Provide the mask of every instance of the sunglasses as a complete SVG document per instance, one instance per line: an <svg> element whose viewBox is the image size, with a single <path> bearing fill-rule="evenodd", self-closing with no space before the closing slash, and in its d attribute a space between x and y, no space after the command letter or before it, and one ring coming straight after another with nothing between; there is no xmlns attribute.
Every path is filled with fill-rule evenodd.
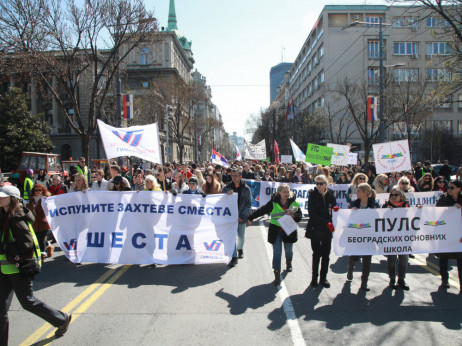
<svg viewBox="0 0 462 346"><path fill-rule="evenodd" d="M400 184L404 185L408 185L410 183L406 182L401 182Z"/></svg>
<svg viewBox="0 0 462 346"><path fill-rule="evenodd" d="M401 195L399 194L390 194L390 197L398 197Z"/></svg>
<svg viewBox="0 0 462 346"><path fill-rule="evenodd" d="M447 189L452 190L456 189L456 187L455 186L451 186Z"/></svg>
<svg viewBox="0 0 462 346"><path fill-rule="evenodd" d="M38 189L36 190L32 190L35 192L42 192L42 190Z"/></svg>
<svg viewBox="0 0 462 346"><path fill-rule="evenodd" d="M315 185L320 186L327 184L324 182L315 182Z"/></svg>
<svg viewBox="0 0 462 346"><path fill-rule="evenodd" d="M365 180L365 178L363 177L358 177L358 180Z"/></svg>

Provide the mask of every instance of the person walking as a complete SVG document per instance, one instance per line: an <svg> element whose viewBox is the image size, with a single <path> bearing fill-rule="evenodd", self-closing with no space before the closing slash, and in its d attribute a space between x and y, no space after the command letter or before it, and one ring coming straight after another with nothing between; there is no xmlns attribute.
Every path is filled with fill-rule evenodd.
<svg viewBox="0 0 462 346"><path fill-rule="evenodd" d="M232 258L229 264L230 267L234 267L238 262L238 254L241 259L244 257L243 249L245 238L245 232L246 226L250 212L252 201L251 191L242 178L242 171L233 168L230 174L232 181L224 187L222 192L231 195L234 193L238 193L238 218L237 241Z"/></svg>
<svg viewBox="0 0 462 346"><path fill-rule="evenodd" d="M29 201L32 194L32 189L34 185L33 178L34 171L32 169L28 168L27 170L26 168L26 176L24 182L23 199L26 205L27 205Z"/></svg>
<svg viewBox="0 0 462 346"><path fill-rule="evenodd" d="M441 287L446 288L446 289L450 288L449 281L448 267L449 263L449 259L455 259L457 262L458 274L460 286L460 294L462 294L462 252L457 252L455 253L443 253L435 254L439 259L439 270L442 280ZM448 191L441 195L436 205L438 207L455 207L460 209L462 205L462 182L458 180L455 180L450 182L448 187ZM462 242L462 238L460 241Z"/></svg>
<svg viewBox="0 0 462 346"><path fill-rule="evenodd" d="M352 210L374 208L378 208L379 206L375 199L376 193L371 187L368 183L360 183L357 188L357 198L352 204ZM372 255L364 255L362 256L349 256L347 279L352 281L354 268L357 262L361 257L362 261L362 268L361 285L361 289L365 291L371 291L367 284L371 268L371 263Z"/></svg>
<svg viewBox="0 0 462 346"><path fill-rule="evenodd" d="M249 225L257 218L267 214L271 214L271 218L268 233L268 242L273 245L273 253L272 266L275 278L274 283L278 287L281 282L280 276L281 270L282 244L284 244L284 249L286 261L286 268L287 272L292 272L293 244L298 241L297 229L288 235L281 227L278 220L285 215L291 216L296 222L300 222L302 215L298 202L296 202L296 197L287 184L282 184L277 189L276 193L272 195L271 199L268 203L251 213L249 217Z"/></svg>
<svg viewBox="0 0 462 346"><path fill-rule="evenodd" d="M59 337L65 334L68 329L72 316L49 306L35 297L33 293L33 277L21 274L15 264L22 263L25 259L36 258L41 266L39 245L31 224L34 220L33 214L20 203L20 192L15 186L4 186L0 191L0 221L1 227L0 272L0 345L8 345L9 327L8 311L12 302L13 292L24 309L42 318L53 326L58 328L55 332L55 336Z"/></svg>
<svg viewBox="0 0 462 346"><path fill-rule="evenodd" d="M92 173L92 175L94 174L95 176L95 180L93 181L91 186L92 190L97 191L107 191L107 186L108 182L105 178L104 180L104 172L101 168L94 173Z"/></svg>
<svg viewBox="0 0 462 346"><path fill-rule="evenodd" d="M336 205L336 199L333 190L327 188L328 181L326 176L322 175L315 176L316 187L309 191L308 208L308 212L310 217L307 225L305 237L311 238L312 256L312 280L309 286L317 287L318 283L319 268L319 264L321 260L320 283L324 288L329 288L330 284L327 279L329 263L329 256L331 251L332 233L334 230L332 223L332 213L333 209Z"/></svg>
<svg viewBox="0 0 462 346"><path fill-rule="evenodd" d="M86 160L85 161L85 157L81 157L80 156L79 161L76 167L78 175L79 174L83 174L88 185L88 168L85 164Z"/></svg>
<svg viewBox="0 0 462 346"><path fill-rule="evenodd" d="M62 179L60 175L58 174L57 174L52 177L52 184L50 187L50 192L52 195L53 196L68 193L68 188L63 182L62 184Z"/></svg>

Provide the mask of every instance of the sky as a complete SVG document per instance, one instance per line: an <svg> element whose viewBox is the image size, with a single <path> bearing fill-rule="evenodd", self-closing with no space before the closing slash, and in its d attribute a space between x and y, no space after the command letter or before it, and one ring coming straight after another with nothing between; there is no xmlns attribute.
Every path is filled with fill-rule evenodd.
<svg viewBox="0 0 462 346"><path fill-rule="evenodd" d="M222 115L225 129L231 136L236 131L238 136L250 137L245 131L246 120L250 114L258 114L269 106L270 99L269 74L271 67L280 63L294 61L325 5L361 5L386 4L386 1L342 0L316 1L306 0L175 0L178 29L192 42L192 50L195 61L194 68L207 78L207 84L212 88L212 101L219 109ZM169 0L144 0L147 9L153 11L161 26L167 27L168 20Z"/></svg>

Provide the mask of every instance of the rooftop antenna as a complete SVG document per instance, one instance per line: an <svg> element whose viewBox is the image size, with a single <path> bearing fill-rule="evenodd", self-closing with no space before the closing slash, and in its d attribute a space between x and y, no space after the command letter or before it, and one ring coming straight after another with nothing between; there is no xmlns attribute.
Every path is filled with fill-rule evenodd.
<svg viewBox="0 0 462 346"><path fill-rule="evenodd" d="M284 62L285 60L285 47L283 46L281 46L281 62Z"/></svg>

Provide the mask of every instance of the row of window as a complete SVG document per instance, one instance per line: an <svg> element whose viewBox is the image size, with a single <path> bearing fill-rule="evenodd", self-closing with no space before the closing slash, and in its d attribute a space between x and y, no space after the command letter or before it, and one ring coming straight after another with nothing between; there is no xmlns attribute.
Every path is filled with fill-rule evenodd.
<svg viewBox="0 0 462 346"><path fill-rule="evenodd" d="M292 93L299 88L299 87L306 78L306 77L310 75L312 70L318 65L324 55L324 47L322 44L318 49L313 55L302 72L298 77L294 84L292 85L291 90Z"/></svg>
<svg viewBox="0 0 462 346"><path fill-rule="evenodd" d="M420 80L419 75L419 68L397 68L393 70L393 77L395 82L416 82ZM452 73L445 69L431 68L425 68L425 80L428 82L438 82L442 81L447 82L452 82ZM379 67L368 67L368 81L369 85L378 85L379 81Z"/></svg>
<svg viewBox="0 0 462 346"><path fill-rule="evenodd" d="M294 79L298 74L300 70L300 69L305 63L310 56L319 40L320 40L324 32L322 27L321 29L316 37L311 44L303 58L299 63L294 63L299 65L298 66L296 70L294 71L290 80L290 84L292 84ZM324 52L322 47L321 46L318 50L318 54L321 53L320 57L321 56L322 56ZM313 60L313 57L312 57L310 62L314 61ZM320 53L319 50L322 49Z"/></svg>
<svg viewBox="0 0 462 346"><path fill-rule="evenodd" d="M301 93L295 98L296 104L300 104L306 100L307 98L311 96L313 92L317 90L324 82L324 71L321 71L318 75L313 78L313 79Z"/></svg>
<svg viewBox="0 0 462 346"><path fill-rule="evenodd" d="M410 132L413 135L419 134L419 132L423 132L425 130L436 129L453 132L453 120L429 120L431 121L426 121L425 125L420 129L413 126ZM393 130L394 134L402 134L406 132L407 128L406 123L397 123L393 125ZM457 134L462 135L462 121L460 120L455 121L457 125Z"/></svg>
<svg viewBox="0 0 462 346"><path fill-rule="evenodd" d="M417 56L419 52L419 42L393 42L393 55L406 55ZM427 42L426 45L426 56L441 55L451 55L451 47L450 43L446 42ZM379 40L369 40L368 43L368 59L377 59L380 57L379 44Z"/></svg>
<svg viewBox="0 0 462 346"><path fill-rule="evenodd" d="M398 17L392 17L392 28L401 28L405 27L414 28L418 28L420 20L420 18L416 16L402 16ZM424 21L427 28L444 28L449 26L449 23L445 19L436 17L425 17ZM366 23L369 23L375 26L379 23L381 17L377 16L370 16L366 18Z"/></svg>

